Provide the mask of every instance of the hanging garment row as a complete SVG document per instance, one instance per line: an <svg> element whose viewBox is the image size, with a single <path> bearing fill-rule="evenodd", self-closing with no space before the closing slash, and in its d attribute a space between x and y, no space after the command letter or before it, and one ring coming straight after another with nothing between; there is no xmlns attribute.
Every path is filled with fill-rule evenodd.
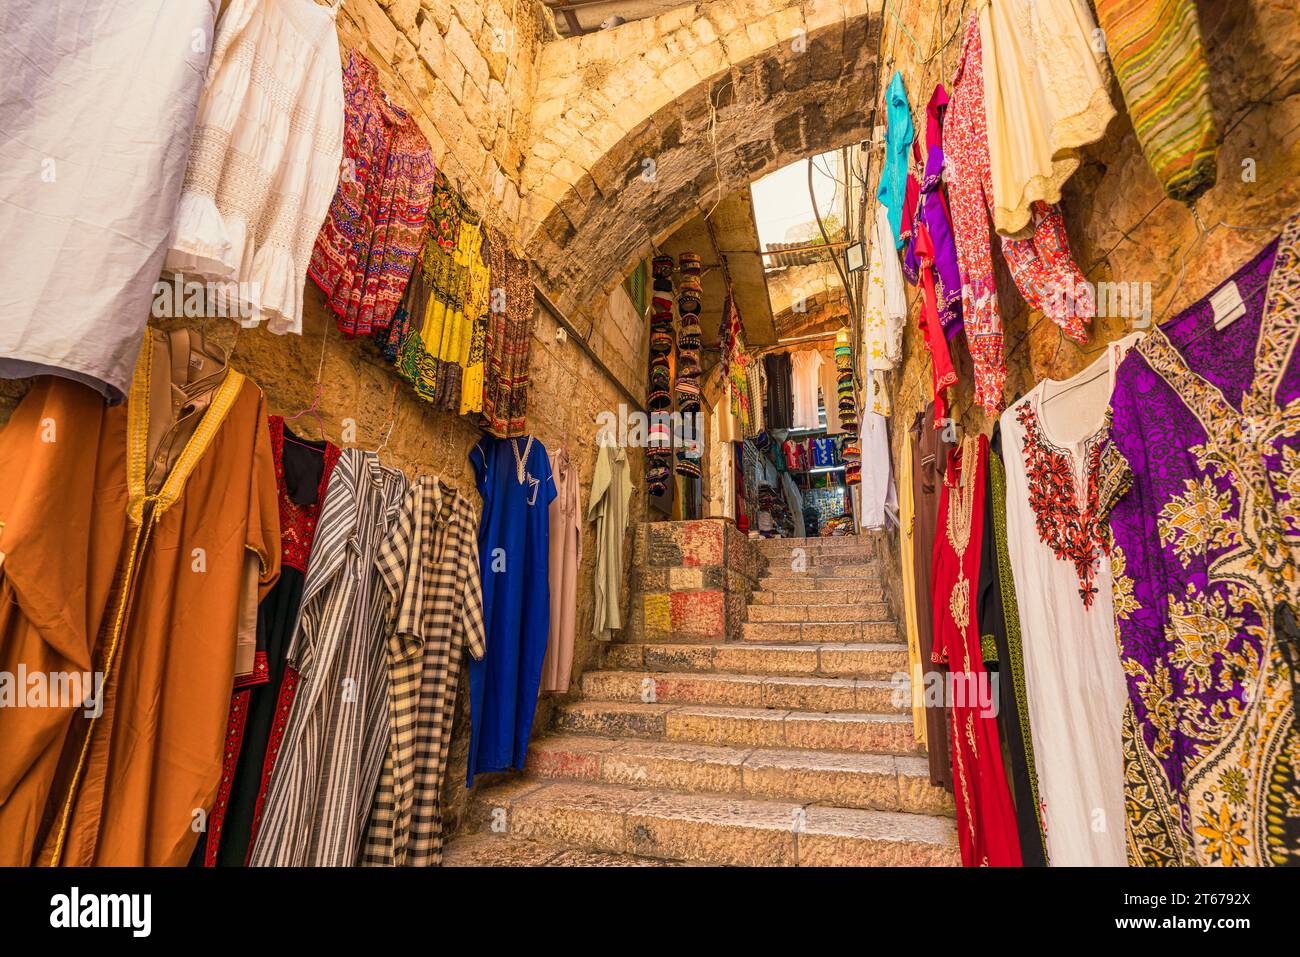
<svg viewBox="0 0 1300 957"><path fill-rule="evenodd" d="M18 865L316 864L422 865L439 862L442 838L441 800L464 650L470 654L470 774L523 767L539 688L567 691L573 656L581 525L577 471L562 449L551 455L536 438L482 438L469 455L482 505L481 518L465 492L432 475L411 479L373 452L301 438L267 410L264 394L197 332L148 331L126 403L112 406L91 389L65 378L40 377L0 435L1 592L0 669L9 674L70 675L69 693L35 707L1 707L0 863ZM588 515L597 522L595 635L605 639L621 625L622 548L631 486L624 449L600 449Z"/></svg>
<svg viewBox="0 0 1300 957"><path fill-rule="evenodd" d="M1207 296L1145 335L1138 333L1109 344L1101 358L1069 380L1043 380L1003 413L991 439L974 435L951 447L931 424L933 406L911 428L903 465L912 482L903 504L906 621L914 683L914 732L930 753L931 782L955 791L963 863L1072 866L1296 864L1300 859L1300 813L1295 806L1300 736L1295 714L1300 548L1293 477L1300 450L1300 308L1300 215L1275 239Z"/></svg>

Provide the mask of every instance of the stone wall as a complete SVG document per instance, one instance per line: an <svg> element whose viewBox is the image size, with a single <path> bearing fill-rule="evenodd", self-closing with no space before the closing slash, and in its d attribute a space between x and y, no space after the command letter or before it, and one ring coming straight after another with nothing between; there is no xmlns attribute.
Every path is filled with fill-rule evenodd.
<svg viewBox="0 0 1300 957"><path fill-rule="evenodd" d="M414 111L442 169L486 220L519 244L519 177L524 147L531 135L530 118L537 60L543 43L554 38L553 23L539 0L348 0L338 16L341 47L361 49L379 68L386 89L399 106ZM164 327L187 321L232 350L232 364L255 380L267 394L271 412L290 415L312 404L319 372L321 391L318 407L328 436L337 443L375 450L386 441L382 458L411 475L438 474L479 502L466 455L481 434L468 419L432 409L392 372L369 341L343 339L316 286L307 282L302 336L275 337L260 329L240 330L226 319L157 321ZM532 348L528 428L549 450L565 445L580 471L580 505L585 511L595 459L596 416L629 400L568 335L559 342L560 325L540 307ZM605 324L583 329L596 351L634 395L644 396L646 340L641 319L617 291L611 304L588 303ZM593 663L594 524L587 524L579 582L573 688L587 663ZM450 828L464 806L464 779L468 741L467 683L462 682L443 807ZM630 506L631 526L644 516L642 449L629 449L635 491ZM0 381L0 423L5 422L30 383ZM547 721L553 696L542 696L537 725ZM306 416L293 427L314 438L317 426ZM625 554L631 554L630 527Z"/></svg>

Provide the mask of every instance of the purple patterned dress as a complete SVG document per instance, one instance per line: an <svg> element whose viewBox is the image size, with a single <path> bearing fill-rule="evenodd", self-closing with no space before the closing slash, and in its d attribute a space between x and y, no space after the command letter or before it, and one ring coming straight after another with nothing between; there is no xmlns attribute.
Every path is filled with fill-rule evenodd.
<svg viewBox="0 0 1300 957"><path fill-rule="evenodd" d="M1148 335L1120 366L1110 410L1110 433L1103 455L1102 501L1110 516L1114 607L1129 700L1124 722L1125 800L1129 862L1148 865L1300 864L1300 739L1293 702L1297 661L1293 610L1300 607L1300 369L1294 354L1300 331L1300 222L1291 219L1282 235L1237 272L1216 294L1236 284L1245 312L1216 331L1214 296L1207 297Z"/></svg>

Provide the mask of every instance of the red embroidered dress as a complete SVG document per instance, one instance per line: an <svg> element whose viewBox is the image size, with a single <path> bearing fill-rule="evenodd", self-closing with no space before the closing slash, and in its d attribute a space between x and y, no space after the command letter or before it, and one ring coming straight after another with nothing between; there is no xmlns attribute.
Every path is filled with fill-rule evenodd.
<svg viewBox="0 0 1300 957"><path fill-rule="evenodd" d="M336 193L312 252L308 273L325 294L341 331L350 336L385 332L391 324L420 249L435 173L431 150L414 117L391 102L380 85L376 67L358 51L349 54L343 80L345 106L343 168Z"/></svg>
<svg viewBox="0 0 1300 957"><path fill-rule="evenodd" d="M964 866L1021 866L1017 824L1003 764L996 721L997 699L984 669L975 601L979 572L988 448L986 436L965 438L960 446L950 450L939 502L938 531L935 540L932 581L934 633L933 663L948 665L951 691L949 735L952 747L953 778L960 849Z"/></svg>
<svg viewBox="0 0 1300 957"><path fill-rule="evenodd" d="M209 811L205 836L198 844L190 863L206 865L243 865L256 830L256 824L297 685L297 675L286 667L286 657L298 611L321 503L340 450L333 443L301 440L286 429L281 416L268 416L277 483L282 559L280 579L259 605L257 628L257 681L235 688L228 722L223 773L216 801Z"/></svg>

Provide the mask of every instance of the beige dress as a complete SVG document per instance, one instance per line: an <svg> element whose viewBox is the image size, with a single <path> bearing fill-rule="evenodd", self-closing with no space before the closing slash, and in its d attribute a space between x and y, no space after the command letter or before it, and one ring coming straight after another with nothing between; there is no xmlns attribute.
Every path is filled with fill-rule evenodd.
<svg viewBox="0 0 1300 957"><path fill-rule="evenodd" d="M980 13L987 125L997 232L1011 237L1024 232L1031 226L1031 207L1034 202L1058 203L1064 183L1080 165L1079 149L1101 139L1115 111L1107 87L1109 68L1100 31L1085 0L991 0Z"/></svg>
<svg viewBox="0 0 1300 957"><path fill-rule="evenodd" d="M623 549L632 485L626 449L606 443L599 450L593 478L587 518L596 522L595 609L592 633L600 640L610 640L613 630L622 629L621 608L621 587L623 575Z"/></svg>
<svg viewBox="0 0 1300 957"><path fill-rule="evenodd" d="M548 510L549 526L549 559L550 623L548 643L542 671L541 691L567 692L569 688L575 636L576 588L580 562L582 530L578 472L564 448L558 448L551 453L551 469L557 493Z"/></svg>

